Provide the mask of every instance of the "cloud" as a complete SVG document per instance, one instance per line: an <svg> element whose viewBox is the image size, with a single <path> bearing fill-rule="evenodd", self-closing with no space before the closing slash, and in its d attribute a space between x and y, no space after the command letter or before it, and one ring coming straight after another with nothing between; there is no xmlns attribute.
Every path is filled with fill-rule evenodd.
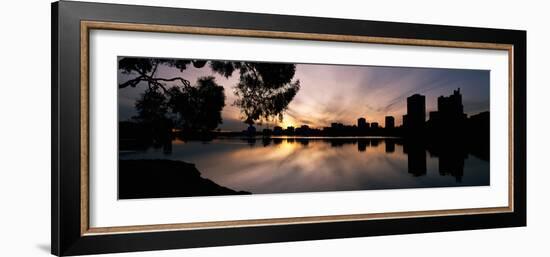
<svg viewBox="0 0 550 257"><path fill-rule="evenodd" d="M453 94L451 92L460 86L466 113L472 114L489 109L489 71L474 70L420 68L335 65L298 64L294 79L299 79L301 83L301 88L287 109L283 123L297 126L305 124L315 127L327 126L334 122L341 122L353 125L359 117L366 117L370 121L383 122L385 115L393 115L396 119L396 123L400 125L402 115L406 113L406 98L412 94L419 93L426 96L427 110L436 110L437 96ZM219 84L223 85L226 93L226 105L222 112L224 123L219 127L223 130L241 130L247 127L241 120L240 110L232 104L237 98L233 91L233 87L238 83L238 73L226 79L208 69L189 68L182 73L175 69L162 66L159 70L159 76L183 76L192 82L203 76L214 76ZM119 104L126 116L131 115L132 101L138 96L142 89L136 88L132 90L119 90ZM271 126L276 125L272 122L265 124Z"/></svg>

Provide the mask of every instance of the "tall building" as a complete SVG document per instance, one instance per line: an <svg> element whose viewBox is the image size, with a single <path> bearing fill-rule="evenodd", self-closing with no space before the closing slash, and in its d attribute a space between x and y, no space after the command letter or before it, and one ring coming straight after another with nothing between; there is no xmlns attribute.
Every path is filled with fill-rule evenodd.
<svg viewBox="0 0 550 257"><path fill-rule="evenodd" d="M365 118L359 118L357 121L357 127L360 129L364 129L368 128L367 123Z"/></svg>
<svg viewBox="0 0 550 257"><path fill-rule="evenodd" d="M395 127L395 120L393 116L386 116L385 119L385 128L387 129L391 129Z"/></svg>
<svg viewBox="0 0 550 257"><path fill-rule="evenodd" d="M379 125L377 122L373 122L370 124L371 128L376 129L380 126Z"/></svg>
<svg viewBox="0 0 550 257"><path fill-rule="evenodd" d="M425 122L426 109L425 96L419 94L415 94L407 98L407 114L408 115L404 116L403 124L405 128L413 130L419 130L424 128Z"/></svg>
<svg viewBox="0 0 550 257"><path fill-rule="evenodd" d="M450 118L451 119L460 119L464 117L464 114L462 100L462 96L460 92L460 88L456 89L458 90L454 90L452 95L446 97L444 96L438 96L438 110L440 117Z"/></svg>
<svg viewBox="0 0 550 257"><path fill-rule="evenodd" d="M466 116L462 102L462 96L460 92L460 88L456 89L458 90L454 90L452 95L448 96L439 96L437 100L437 104L438 110L430 112L429 119L429 128L438 132L439 133L449 133L452 131L457 131L462 129L466 120Z"/></svg>

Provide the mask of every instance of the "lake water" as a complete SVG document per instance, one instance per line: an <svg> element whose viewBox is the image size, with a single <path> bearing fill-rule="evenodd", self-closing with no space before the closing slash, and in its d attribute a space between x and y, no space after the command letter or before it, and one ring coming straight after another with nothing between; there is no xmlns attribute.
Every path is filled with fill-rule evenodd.
<svg viewBox="0 0 550 257"><path fill-rule="evenodd" d="M489 161L481 159L467 152L433 150L428 148L406 143L399 139L389 138L296 138L248 139L231 138L227 139L216 139L208 142L188 141L173 141L170 154L162 149L150 149L146 151L123 152L119 154L120 159L163 159L178 160L195 164L203 177L211 180L219 185L238 191L247 191L254 194L265 193L315 192L332 191L413 188L462 186L478 186L489 185Z"/></svg>

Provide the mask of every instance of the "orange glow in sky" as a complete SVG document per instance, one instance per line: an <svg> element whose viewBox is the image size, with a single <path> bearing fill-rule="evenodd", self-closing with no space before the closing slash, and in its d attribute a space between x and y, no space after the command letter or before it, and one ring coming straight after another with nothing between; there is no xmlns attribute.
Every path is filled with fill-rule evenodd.
<svg viewBox="0 0 550 257"><path fill-rule="evenodd" d="M470 70L423 68L337 65L309 64L297 64L294 80L299 79L301 87L285 112L283 121L273 120L257 127L271 127L278 125L282 127L307 125L313 128L329 127L332 122L338 122L350 125L356 124L358 118L366 118L368 122L377 122L384 127L385 116L394 116L396 125L402 124L402 115L406 114L406 97L418 93L426 96L426 113L437 109L437 96L450 95L456 88L461 88L465 113L470 115L489 110L489 70ZM196 68L190 67L182 72L174 68L159 67L157 77L183 76L193 83L198 78L204 76L214 76L218 84L223 85L226 96L225 106L222 112L223 123L218 127L222 130L240 131L246 128L240 110L232 104L237 98L233 91L239 79L238 71L227 79L208 68ZM139 86L134 88L129 87L119 90L119 119L124 120L135 115L134 103L144 88ZM123 75L119 74L119 80L128 79Z"/></svg>

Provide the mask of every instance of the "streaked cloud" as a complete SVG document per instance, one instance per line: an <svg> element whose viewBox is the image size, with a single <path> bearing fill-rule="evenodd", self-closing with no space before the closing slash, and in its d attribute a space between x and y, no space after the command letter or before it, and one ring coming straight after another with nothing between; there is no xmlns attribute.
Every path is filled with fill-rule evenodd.
<svg viewBox="0 0 550 257"><path fill-rule="evenodd" d="M301 88L295 98L290 104L282 122L277 124L284 126L292 125L297 126L304 124L314 127L329 126L331 122L340 122L353 125L359 117L364 117L370 122L378 122L383 125L385 115L394 116L397 124L402 124L402 115L406 113L406 97L416 93L426 95L426 107L428 111L437 109L437 97L441 95L450 95L456 88L461 88L465 112L470 115L483 111L489 110L489 71L485 70L440 69L426 68L359 66L305 64L298 64L295 77L301 81ZM219 127L223 130L242 130L247 126L242 122L238 108L232 105L236 98L232 88L238 83L238 72L228 79L214 73L208 68L197 69L192 67L180 73L176 68L160 67L157 76L180 76L184 77L193 83L198 78L204 76L214 76L218 84L223 85L226 93L226 105L222 112L224 123ZM119 90L119 120L125 120L134 115L133 104L145 87L139 86L135 88L127 88ZM123 75L119 74L120 81L126 79ZM271 123L264 126L272 126L276 123Z"/></svg>

